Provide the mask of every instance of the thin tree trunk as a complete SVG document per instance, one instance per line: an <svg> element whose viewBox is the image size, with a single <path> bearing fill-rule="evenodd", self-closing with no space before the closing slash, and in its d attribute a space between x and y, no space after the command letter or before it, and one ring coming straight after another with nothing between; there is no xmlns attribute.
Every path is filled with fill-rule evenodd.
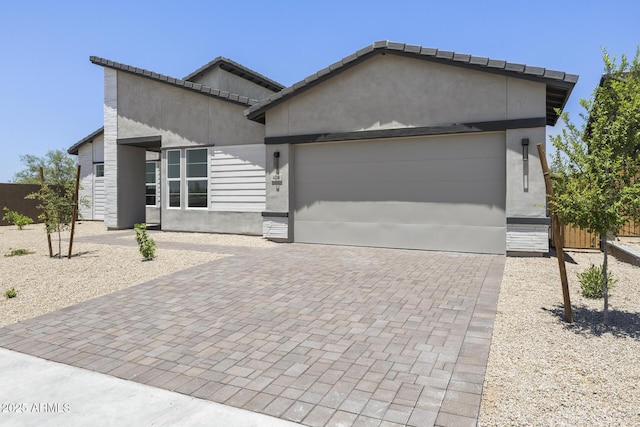
<svg viewBox="0 0 640 427"><path fill-rule="evenodd" d="M62 258L61 243L61 230L59 225L57 230L58 234L58 241L59 249L58 258L60 259Z"/></svg>
<svg viewBox="0 0 640 427"><path fill-rule="evenodd" d="M607 325L608 305L608 273L607 269L608 265L608 250L607 246L606 233L601 236L601 243L604 255L603 266L603 292L604 300L603 323L605 325Z"/></svg>

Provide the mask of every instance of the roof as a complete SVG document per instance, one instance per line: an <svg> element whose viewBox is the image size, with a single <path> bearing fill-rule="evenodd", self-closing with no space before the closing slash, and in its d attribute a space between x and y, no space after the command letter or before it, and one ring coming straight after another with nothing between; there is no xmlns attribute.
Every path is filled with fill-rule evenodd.
<svg viewBox="0 0 640 427"><path fill-rule="evenodd" d="M70 154L74 155L78 155L79 148L84 144L90 142L94 139L100 135L104 134L104 127L101 127L74 144L66 151Z"/></svg>
<svg viewBox="0 0 640 427"><path fill-rule="evenodd" d="M220 56L191 73L182 79L186 81L193 81L199 76L216 67L218 67L230 73L275 92L282 90L285 86L258 73L246 67L227 58Z"/></svg>
<svg viewBox="0 0 640 427"><path fill-rule="evenodd" d="M166 84L230 102L246 106L250 106L258 102L257 100L236 94L234 94L207 86L153 72L148 70L116 62L95 56L91 56L90 61L97 65L125 72Z"/></svg>
<svg viewBox="0 0 640 427"><path fill-rule="evenodd" d="M245 114L249 119L259 122L264 123L267 110L359 63L378 54L390 53L450 65L462 67L470 69L540 82L546 84L546 119L548 125L555 125L559 117L555 109L563 109L579 76L560 71L550 70L540 67L507 62L503 60L499 60L414 45L385 41L378 41L365 47L327 67L253 105L246 110Z"/></svg>

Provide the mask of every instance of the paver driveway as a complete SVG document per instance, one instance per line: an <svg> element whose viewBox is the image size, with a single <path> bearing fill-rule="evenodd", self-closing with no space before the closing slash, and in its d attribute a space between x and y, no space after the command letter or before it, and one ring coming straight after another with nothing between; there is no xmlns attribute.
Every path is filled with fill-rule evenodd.
<svg viewBox="0 0 640 427"><path fill-rule="evenodd" d="M314 426L327 425L476 425L504 261L503 256L294 244L270 248L222 249L234 255L0 329L0 346L47 359Z"/></svg>

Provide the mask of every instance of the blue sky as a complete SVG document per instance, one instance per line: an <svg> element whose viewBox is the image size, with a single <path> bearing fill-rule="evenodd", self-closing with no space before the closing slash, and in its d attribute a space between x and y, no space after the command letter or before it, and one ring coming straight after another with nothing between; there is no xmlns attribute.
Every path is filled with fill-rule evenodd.
<svg viewBox="0 0 640 427"><path fill-rule="evenodd" d="M1 1L0 7L0 182L8 182L21 167L20 154L42 155L52 149L65 149L102 125L103 69L90 63L89 56L95 55L176 77L182 77L221 54L287 86L377 40L391 40L549 68L580 75L580 79L566 108L575 119L580 111L578 99L590 96L602 72L601 45L612 54L633 55L640 42L640 2L633 0L609 1L439 1L370 1L327 0L320 2L288 1L118 1Z"/></svg>

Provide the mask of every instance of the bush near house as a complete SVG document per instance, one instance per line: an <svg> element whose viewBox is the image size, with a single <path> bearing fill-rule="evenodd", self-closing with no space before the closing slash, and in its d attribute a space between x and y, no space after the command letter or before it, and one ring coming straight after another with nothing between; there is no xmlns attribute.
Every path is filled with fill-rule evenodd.
<svg viewBox="0 0 640 427"><path fill-rule="evenodd" d="M3 256L8 257L9 257L26 255L34 253L26 249L11 249L10 247L10 251Z"/></svg>
<svg viewBox="0 0 640 427"><path fill-rule="evenodd" d="M596 266L592 264L589 268L582 272L577 274L582 291L582 295L586 298L595 299L599 299L604 297L604 287L603 266ZM612 289L617 282L610 272L607 273L608 279L608 289Z"/></svg>
<svg viewBox="0 0 640 427"><path fill-rule="evenodd" d="M5 214L2 219L7 222L18 227L19 230L21 230L27 225L35 223L33 219L25 215L23 215L15 211L9 210L8 206L3 208Z"/></svg>
<svg viewBox="0 0 640 427"><path fill-rule="evenodd" d="M151 260L155 257L156 245L153 239L148 236L146 224L142 223L134 224L134 228L136 235L136 240L139 246L140 253L141 253L145 260Z"/></svg>

